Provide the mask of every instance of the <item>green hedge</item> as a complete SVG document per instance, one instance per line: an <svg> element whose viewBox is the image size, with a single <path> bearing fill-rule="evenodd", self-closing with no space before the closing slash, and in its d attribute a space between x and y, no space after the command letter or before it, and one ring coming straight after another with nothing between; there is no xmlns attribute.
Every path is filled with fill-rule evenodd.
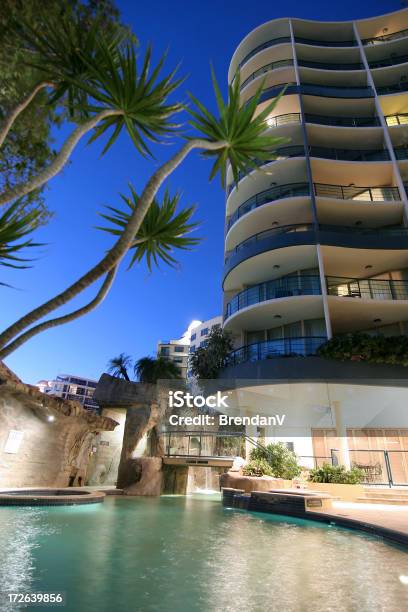
<svg viewBox="0 0 408 612"><path fill-rule="evenodd" d="M363 333L351 333L334 337L318 349L319 356L326 358L344 361L362 361L371 363L408 366L408 336L395 336L391 337L377 336L373 336Z"/></svg>
<svg viewBox="0 0 408 612"><path fill-rule="evenodd" d="M348 484L360 484L364 479L364 471L356 467L352 467L351 470L347 470L343 465L335 466L325 463L321 467L311 470L309 474L309 481L317 483L325 483Z"/></svg>

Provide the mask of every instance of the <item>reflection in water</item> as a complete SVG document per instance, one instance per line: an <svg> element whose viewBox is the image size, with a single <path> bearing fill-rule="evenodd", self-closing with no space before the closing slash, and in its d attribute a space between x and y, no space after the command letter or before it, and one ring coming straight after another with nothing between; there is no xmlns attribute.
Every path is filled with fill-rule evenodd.
<svg viewBox="0 0 408 612"><path fill-rule="evenodd" d="M66 612L110 611L201 612L257 612L261 610L293 612L313 611L360 612L399 612L407 607L408 585L400 578L408 576L408 556L406 552L377 540L343 530L293 519L285 519L224 509L215 495L186 497L176 496L157 498L108 498L102 505L42 509L0 508L1 574L0 589L63 591L67 592Z"/></svg>

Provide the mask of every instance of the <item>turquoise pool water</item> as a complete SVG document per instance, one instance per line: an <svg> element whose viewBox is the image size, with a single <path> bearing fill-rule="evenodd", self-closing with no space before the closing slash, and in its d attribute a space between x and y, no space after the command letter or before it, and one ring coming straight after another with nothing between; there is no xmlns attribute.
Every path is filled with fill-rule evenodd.
<svg viewBox="0 0 408 612"><path fill-rule="evenodd" d="M408 610L408 585L403 577L408 575L408 553L380 541L347 531L293 519L287 519L223 509L218 497L197 495L189 497L135 498L107 498L106 503L87 506L47 508L0 508L0 591L64 591L67 595L66 611L79 612L98 611L217 612L305 611L390 612ZM19 609L2 605L1 612Z"/></svg>

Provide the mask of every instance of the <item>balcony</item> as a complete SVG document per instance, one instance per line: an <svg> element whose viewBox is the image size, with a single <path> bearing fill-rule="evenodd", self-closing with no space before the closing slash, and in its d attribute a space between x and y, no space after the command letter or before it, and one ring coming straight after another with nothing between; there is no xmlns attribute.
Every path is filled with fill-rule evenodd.
<svg viewBox="0 0 408 612"><path fill-rule="evenodd" d="M372 69L380 68L390 66L396 65L408 62L408 55L396 56L397 55L381 60L373 61L369 61L369 67Z"/></svg>
<svg viewBox="0 0 408 612"><path fill-rule="evenodd" d="M264 90L259 99L259 104L263 103L276 97L284 91L285 95L294 94L300 94L325 97L352 99L370 98L374 96L373 90L370 86L365 87L357 86L359 87L327 86L308 83L298 85L294 82L289 83L280 83ZM252 98L249 98L244 104L249 104Z"/></svg>
<svg viewBox="0 0 408 612"><path fill-rule="evenodd" d="M402 146L400 147L395 147L394 150L395 156L397 160L407 160L408 158L408 147L406 146Z"/></svg>
<svg viewBox="0 0 408 612"><path fill-rule="evenodd" d="M250 306L258 304L265 301L287 297L307 295L320 295L321 291L320 280L319 276L296 276L288 276L254 285L237 294L227 305L224 320L239 311Z"/></svg>
<svg viewBox="0 0 408 612"><path fill-rule="evenodd" d="M271 228L253 235L239 244L233 249L225 253L225 265L229 262L234 255L247 250L252 252L254 247L259 243L260 247L259 252L289 245L289 241L284 238L296 235L308 234L313 236L312 243L317 241L317 229L321 234L322 243L334 244L342 246L359 247L362 238L364 244L363 248L392 248L396 249L407 248L408 228L400 226L394 227L369 228L323 224L315 225L311 223L303 223L301 224L293 224ZM249 255L245 254L244 259Z"/></svg>
<svg viewBox="0 0 408 612"><path fill-rule="evenodd" d="M398 114L385 116L385 120L388 126L391 127L402 125L408 125L408 113L401 113L403 114Z"/></svg>
<svg viewBox="0 0 408 612"><path fill-rule="evenodd" d="M295 42L297 43L311 45L315 46L334 47L353 47L358 45L357 40L339 41L326 41L306 38L295 36Z"/></svg>
<svg viewBox="0 0 408 612"><path fill-rule="evenodd" d="M239 69L245 64L254 56L261 51L280 44L287 43L291 43L291 39L290 35L285 37L280 37L267 41L256 47L244 57L242 61L239 63L238 68Z"/></svg>
<svg viewBox="0 0 408 612"><path fill-rule="evenodd" d="M243 81L241 85L240 90L244 89L246 85L255 79L264 74L272 71L278 69L289 66L293 66L293 59L285 59L266 64L257 70L252 73L248 78Z"/></svg>
<svg viewBox="0 0 408 612"><path fill-rule="evenodd" d="M352 63L334 63L310 61L306 60L298 59L298 63L299 67L303 67L316 69L329 70L343 71L356 70L363 70L366 68L362 62Z"/></svg>
<svg viewBox="0 0 408 612"><path fill-rule="evenodd" d="M373 202L394 201L398 201L401 199L399 189L396 187L372 187L352 186L334 185L318 183L314 183L314 192L317 197L350 200Z"/></svg>
<svg viewBox="0 0 408 612"><path fill-rule="evenodd" d="M347 161L369 162L380 161L389 161L390 157L388 151L385 149L371 150L347 149L339 149L316 146L309 146L309 155L313 157L336 160Z"/></svg>
<svg viewBox="0 0 408 612"><path fill-rule="evenodd" d="M285 125L296 123L301 124L301 113L285 113L287 114L280 115L273 117L269 117L266 121L267 127L279 127Z"/></svg>
<svg viewBox="0 0 408 612"><path fill-rule="evenodd" d="M373 45L380 44L384 42L388 42L394 40L400 39L408 36L408 28L400 31L391 33L387 35L383 35L376 37L371 38L362 40L363 45Z"/></svg>
<svg viewBox="0 0 408 612"><path fill-rule="evenodd" d="M400 82L395 84L384 86L377 86L376 89L378 95L385 95L405 92L408 91L408 82L404 81L400 81Z"/></svg>
<svg viewBox="0 0 408 612"><path fill-rule="evenodd" d="M227 230L229 230L236 221L244 215L258 207L271 202L274 201L287 198L303 196L310 196L310 192L309 183L302 182L304 183L292 183L273 187L258 193L244 202L227 220Z"/></svg>
<svg viewBox="0 0 408 612"><path fill-rule="evenodd" d="M254 160L255 165L260 167L268 164L278 160L286 159L294 157L305 157L305 149L303 145L296 145L294 146L282 147L278 148L275 152L270 152L276 156L269 160ZM245 172L238 172L238 183L254 169L250 168ZM229 195L233 189L237 186L237 182L232 182L227 188L227 195Z"/></svg>
<svg viewBox="0 0 408 612"><path fill-rule="evenodd" d="M307 336L281 339L276 339L260 342L244 346L230 353L228 357L228 366L233 366L245 362L250 362L283 357L304 357L316 355L319 347L327 341L327 338L322 336Z"/></svg>
<svg viewBox="0 0 408 612"><path fill-rule="evenodd" d="M328 296L355 298L378 300L408 300L408 281L380 279L361 279L330 277L326 277Z"/></svg>
<svg viewBox="0 0 408 612"><path fill-rule="evenodd" d="M310 123L340 127L372 127L381 126L381 123L378 117L348 117L344 116L342 117L328 116L306 113L305 118L306 123Z"/></svg>

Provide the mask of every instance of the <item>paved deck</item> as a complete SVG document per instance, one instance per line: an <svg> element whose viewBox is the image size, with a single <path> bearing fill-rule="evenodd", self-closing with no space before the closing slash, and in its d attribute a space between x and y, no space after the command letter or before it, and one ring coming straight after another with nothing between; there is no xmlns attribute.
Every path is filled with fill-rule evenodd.
<svg viewBox="0 0 408 612"><path fill-rule="evenodd" d="M319 514L323 514L333 516L333 520L337 517L353 520L402 533L408 536L408 507L406 506L344 502L335 501L331 510L319 510ZM308 512L313 513L310 509Z"/></svg>

